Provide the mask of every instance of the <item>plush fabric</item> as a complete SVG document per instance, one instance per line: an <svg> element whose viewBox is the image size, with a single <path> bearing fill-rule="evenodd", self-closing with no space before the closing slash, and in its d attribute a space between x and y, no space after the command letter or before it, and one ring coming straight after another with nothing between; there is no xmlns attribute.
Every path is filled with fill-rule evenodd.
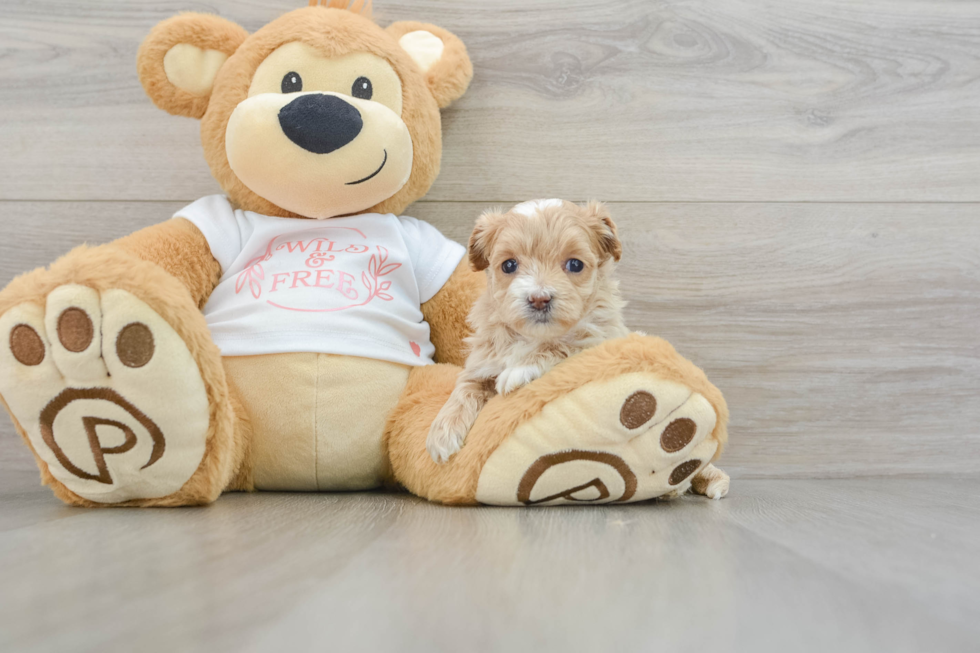
<svg viewBox="0 0 980 653"><path fill-rule="evenodd" d="M382 442L386 415L397 405L409 374L408 366L379 360L314 353L283 354L224 358L224 362L229 382L241 397L251 425L251 466L254 489L292 491L363 490L380 487L385 479L388 467Z"/></svg>
<svg viewBox="0 0 980 653"><path fill-rule="evenodd" d="M486 288L486 276L471 270L468 262L464 260L458 266L451 278L434 297L422 305L422 312L431 329L430 338L436 349L435 362L462 366L465 361L466 355L464 339L470 335L470 330L466 320L470 308Z"/></svg>
<svg viewBox="0 0 980 653"><path fill-rule="evenodd" d="M453 504L544 505L638 500L693 490L716 498L728 491L728 476L713 466L727 441L727 407L719 390L665 341L640 335L614 340L574 356L520 390L490 400L459 453L442 466L430 459L424 443L432 421L451 391L465 355L468 311L486 287L486 277L464 260L440 290L419 308L431 329L436 365L413 367L342 355L298 353L223 359L201 313L223 272L201 230L187 219L173 219L100 247L80 247L49 266L20 276L0 293L0 398L37 461L42 479L62 501L76 505L182 506L211 503L224 491L267 489L318 490L400 486L430 500ZM162 22L150 32L137 55L140 80L153 103L169 113L201 119L202 148L214 176L235 207L269 216L319 219L370 212L399 214L428 191L439 171L442 146L440 110L464 94L474 72L463 43L450 32L428 23L400 22L383 29L370 19L370 1L315 0L250 34L227 19L189 12ZM348 181L348 173L366 166L379 145L404 164L400 178ZM331 128L324 112L345 117L344 134L310 134L303 130ZM391 136L401 130L409 137L397 148ZM284 112L292 97L310 97ZM345 185L358 190L325 192Z"/></svg>
<svg viewBox="0 0 980 653"><path fill-rule="evenodd" d="M671 345L662 339L636 335L611 341L567 360L540 379L505 397L498 396L490 400L471 431L463 448L446 465L438 465L430 459L424 445L429 426L451 391L459 368L441 365L413 370L403 400L389 418L387 440L394 475L409 491L432 500L454 504L475 504L480 475L488 459L519 427L532 419L550 404L589 383L613 380L624 375L640 373L666 381L671 381L705 397L716 412L716 421L709 437L718 445L711 456L714 461L720 456L727 439L727 406L721 394L695 365L679 356ZM593 434L577 432L565 434L564 444L556 449L570 448L571 444Z"/></svg>
<svg viewBox="0 0 980 653"><path fill-rule="evenodd" d="M413 168L408 183L392 196L372 206L364 207L365 212L402 213L407 206L424 195L438 175L442 150L439 105L417 65L393 38L376 25L353 13L337 9L311 7L290 12L256 32L223 66L215 82L212 99L202 122L202 143L213 174L234 203L264 214L291 217L306 217L286 210L259 196L244 185L231 170L227 158L225 144L225 129L231 114L246 97L255 69L278 47L291 42L305 43L327 57L339 57L354 52L369 52L389 61L402 80L403 90L402 120L409 126L414 156ZM461 67L471 69L465 49L451 53L462 58L448 65L454 71Z"/></svg>
<svg viewBox="0 0 980 653"><path fill-rule="evenodd" d="M46 269L39 269L18 277L0 295L0 315L28 303L42 308L51 292L68 285L85 286L101 293L116 289L126 291L141 300L169 324L184 342L196 362L208 396L210 419L203 462L178 492L163 497L133 500L113 505L187 505L208 503L218 497L241 466L243 453L246 449L243 432L235 427L236 422L219 352L212 342L198 304L180 281L156 264L143 261L113 244L94 248L78 247ZM57 496L68 503L80 505L98 505L71 491L52 476L47 465L35 452L43 482L51 487ZM17 408L10 406L5 396L4 401L20 434L34 452L33 446L17 417ZM0 374L9 375L14 371L4 366ZM169 251L170 241L163 241L164 252Z"/></svg>
<svg viewBox="0 0 980 653"><path fill-rule="evenodd" d="M200 14L183 14L161 22L155 27L143 42L137 56L137 66L140 79L147 94L158 107L170 113L200 119L207 109L214 80L208 80L193 70L180 70L183 79L197 77L201 84L194 88L180 88L169 78L166 71L167 54L176 47L192 46L202 53L200 63L206 63L209 56L212 61L216 58L211 52L221 53L226 58L235 52L248 35L244 29L233 23L220 17ZM219 71L208 65L213 76ZM184 60L173 66L188 63Z"/></svg>

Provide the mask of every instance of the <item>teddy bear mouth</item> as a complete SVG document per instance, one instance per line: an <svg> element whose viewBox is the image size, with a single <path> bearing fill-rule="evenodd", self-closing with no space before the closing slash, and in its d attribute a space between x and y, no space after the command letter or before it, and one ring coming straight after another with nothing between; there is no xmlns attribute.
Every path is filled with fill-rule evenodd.
<svg viewBox="0 0 980 653"><path fill-rule="evenodd" d="M361 184L368 181L378 175L386 165L388 158L387 151L388 150L384 149L384 159L382 163L378 169L374 172L368 176L362 179L352 182L348 182L344 185L356 185Z"/></svg>

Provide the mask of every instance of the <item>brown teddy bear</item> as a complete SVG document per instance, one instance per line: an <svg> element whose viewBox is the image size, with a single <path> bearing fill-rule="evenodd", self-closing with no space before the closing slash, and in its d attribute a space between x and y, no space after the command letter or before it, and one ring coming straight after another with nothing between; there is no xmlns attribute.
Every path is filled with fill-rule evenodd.
<svg viewBox="0 0 980 653"><path fill-rule="evenodd" d="M638 335L609 342L568 360L530 385L488 403L461 451L443 466L432 462L424 446L429 426L451 391L462 360L468 310L485 285L485 277L467 267L464 249L424 222L398 216L426 193L438 174L441 152L440 110L465 93L473 69L460 39L433 25L400 21L383 29L370 20L370 3L314 2L251 33L223 18L182 13L154 28L139 51L139 77L153 102L170 113L200 119L204 154L225 195L204 198L177 213L175 218L101 247L79 247L49 267L17 277L0 295L0 393L22 436L34 453L43 479L64 502L79 505L171 506L208 503L230 490L356 490L398 483L419 496L444 503L518 505L644 500L694 490L717 498L727 491L728 477L712 466L726 440L727 408L720 392L663 340Z"/></svg>

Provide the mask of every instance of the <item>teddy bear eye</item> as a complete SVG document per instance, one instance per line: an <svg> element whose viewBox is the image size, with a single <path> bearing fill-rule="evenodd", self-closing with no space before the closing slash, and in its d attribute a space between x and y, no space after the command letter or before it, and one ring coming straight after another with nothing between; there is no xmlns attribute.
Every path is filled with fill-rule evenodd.
<svg viewBox="0 0 980 653"><path fill-rule="evenodd" d="M281 90L283 94L301 92L303 87L302 77L297 72L288 72L283 78L281 84Z"/></svg>
<svg viewBox="0 0 980 653"><path fill-rule="evenodd" d="M366 100L370 100L373 95L373 86L371 81L366 77L361 76L355 81L352 87L352 95L357 98Z"/></svg>
<svg viewBox="0 0 980 653"><path fill-rule="evenodd" d="M584 268L584 263L578 259L573 258L565 261L565 270L571 273L580 273Z"/></svg>
<svg viewBox="0 0 980 653"><path fill-rule="evenodd" d="M508 259L503 263L501 267L502 271L506 274L511 274L517 271L518 267L518 262L514 259Z"/></svg>

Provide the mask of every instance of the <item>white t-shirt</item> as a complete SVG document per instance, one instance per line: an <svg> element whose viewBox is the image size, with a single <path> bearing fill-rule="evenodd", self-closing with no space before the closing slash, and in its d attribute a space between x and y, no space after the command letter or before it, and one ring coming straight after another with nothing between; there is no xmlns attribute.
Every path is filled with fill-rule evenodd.
<svg viewBox="0 0 980 653"><path fill-rule="evenodd" d="M434 349L420 306L442 289L466 251L425 222L408 217L374 214L318 220L274 217L233 209L224 195L215 195L202 198L174 214L192 222L202 231L223 274L203 311L213 338L225 356L234 356L292 352L334 353L384 360L415 366L432 364Z"/></svg>

